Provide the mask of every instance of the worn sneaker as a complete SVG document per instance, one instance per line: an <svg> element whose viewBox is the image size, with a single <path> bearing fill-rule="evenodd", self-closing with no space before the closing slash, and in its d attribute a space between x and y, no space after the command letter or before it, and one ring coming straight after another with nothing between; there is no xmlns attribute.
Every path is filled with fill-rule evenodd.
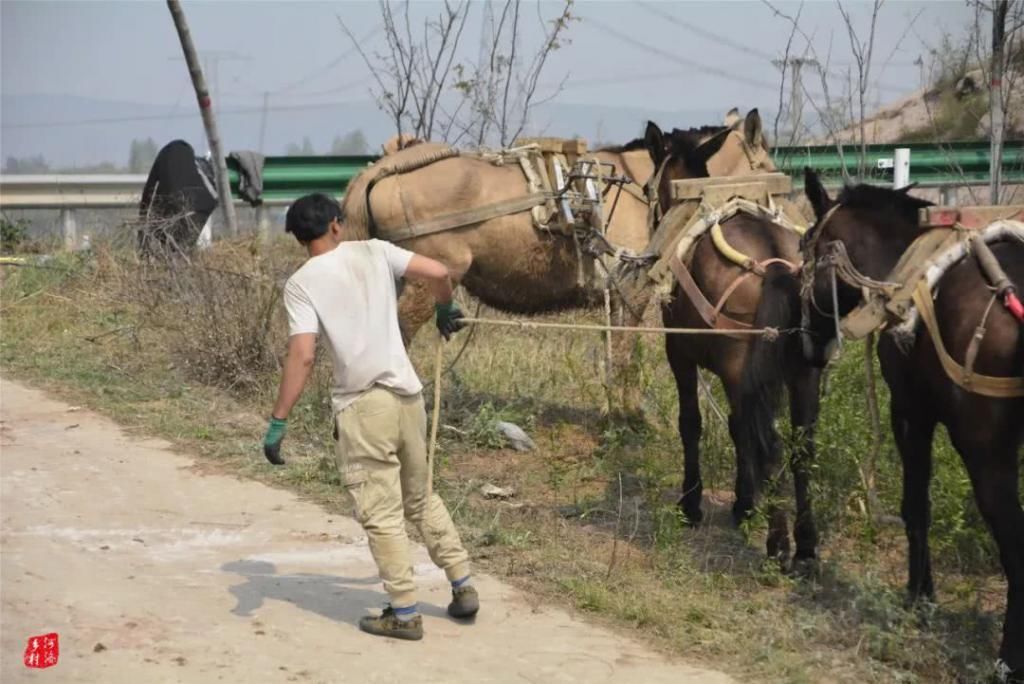
<svg viewBox="0 0 1024 684"><path fill-rule="evenodd" d="M476 590L472 585L455 588L452 591L452 600L447 609L448 614L455 618L469 618L474 616L479 610L479 598Z"/></svg>
<svg viewBox="0 0 1024 684"><path fill-rule="evenodd" d="M391 606L386 606L379 617L365 616L359 619L359 628L363 631L373 635L384 636L407 640L421 640L423 636L422 616L418 615L407 621L398 620Z"/></svg>

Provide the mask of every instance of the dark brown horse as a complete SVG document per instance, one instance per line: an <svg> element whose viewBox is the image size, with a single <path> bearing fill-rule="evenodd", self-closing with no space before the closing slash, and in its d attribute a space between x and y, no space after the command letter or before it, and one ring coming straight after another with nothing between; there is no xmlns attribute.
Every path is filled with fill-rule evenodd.
<svg viewBox="0 0 1024 684"><path fill-rule="evenodd" d="M904 469L902 512L909 548L909 593L913 598L934 596L928 541L930 516L929 487L932 468L932 442L936 425L942 422L971 479L977 504L995 539L1008 583L1007 611L999 654L1002 673L1012 681L1024 681L1024 517L1018 484L1024 441L1024 398L992 398L960 388L944 371L928 328L920 324L912 339L898 344L891 334L882 334L877 349L882 371L891 393L891 424ZM806 170L805 191L819 221L805 237L806 263L819 263L830 243L841 242L853 266L870 279L885 280L910 244L926 229L918 226L918 209L929 204L904 192L864 185L845 188L833 202L813 171ZM941 279L933 307L944 347L955 361L963 363L971 340L993 296L974 258L969 256L950 268ZM980 374L1003 377L1020 376L1024 370L1024 328L998 303L990 311L974 368ZM846 315L861 301L861 292L838 278L835 284L838 312L832 310L832 280L826 269L818 268L805 295L810 303L808 350L811 361L820 362L826 355L823 351L836 335L833 314ZM992 245L992 252L1011 281L1024 286L1024 244L1009 239Z"/></svg>
<svg viewBox="0 0 1024 684"><path fill-rule="evenodd" d="M767 416L768 444L763 458L757 456L758 448L743 429L742 398L755 392L743 386L744 372L753 342L751 337L666 335L666 354L677 385L679 408L678 428L684 451L684 481L680 507L692 525L703 519L700 444L702 425L698 391L698 367L708 369L721 379L730 405L729 430L736 449L737 469L733 515L738 523L752 512L759 483L776 481L781 461L780 441L771 424L774 414ZM764 277L744 277L746 271L718 251L707 234L697 240L688 269L694 282L709 302L718 302L740 278L744 278L728 296L722 312L732 319L758 327L762 324L756 315L764 292L786 287L793 280L792 268L800 262L799 238L792 232L759 217L739 213L720 224L727 243L764 266ZM791 420L799 438L799 457L793 459L798 508L795 530L798 563L816 557L817 535L810 507L808 465L813 456L813 429L818 413L819 369L800 363L778 378L790 391ZM671 200L671 180L707 176L706 161L713 154L717 136L698 146L694 144L698 132L672 131L668 143L655 124L649 124L646 138L656 168L661 169L658 191L662 212L668 211ZM677 282L662 309L664 326L678 328L709 328L696 305ZM766 511L770 521L768 553L785 564L789 559L790 544L785 514L772 504ZM781 354L799 353L798 336L785 334L774 343ZM761 141L760 120L748 116L745 134L750 140ZM773 297L771 301L785 304L789 297Z"/></svg>

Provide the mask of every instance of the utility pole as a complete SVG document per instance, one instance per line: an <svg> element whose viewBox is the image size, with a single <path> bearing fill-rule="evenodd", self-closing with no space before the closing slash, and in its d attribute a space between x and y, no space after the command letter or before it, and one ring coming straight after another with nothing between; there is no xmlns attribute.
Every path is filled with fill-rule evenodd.
<svg viewBox="0 0 1024 684"><path fill-rule="evenodd" d="M1002 82L1004 62L1005 25L1008 12L1008 0L997 0L992 7L992 51L990 81L990 110L991 132L990 167L990 204L995 205L999 204L1001 187L1002 154L1004 126L1003 93Z"/></svg>
<svg viewBox="0 0 1024 684"><path fill-rule="evenodd" d="M227 50L202 50L197 52L201 60L204 74L209 75L211 82L211 96L215 114L220 116L220 100L221 92L219 86L219 66L222 61L249 61L251 57ZM185 61L183 57L176 56L169 58L176 61Z"/></svg>
<svg viewBox="0 0 1024 684"><path fill-rule="evenodd" d="M802 79L802 67L807 66L814 67L818 66L817 60L809 58L789 58L781 60L773 60L773 64L783 70L789 67L791 71L790 96L788 108L790 131L790 144L796 143L802 126L802 115L804 107Z"/></svg>
<svg viewBox="0 0 1024 684"><path fill-rule="evenodd" d="M238 232L237 220L229 183L225 158L223 153L215 115L211 107L211 98L193 41L179 0L167 0L167 4L177 30L196 95L205 130L216 169L218 193L228 231L231 236L236 236Z"/></svg>

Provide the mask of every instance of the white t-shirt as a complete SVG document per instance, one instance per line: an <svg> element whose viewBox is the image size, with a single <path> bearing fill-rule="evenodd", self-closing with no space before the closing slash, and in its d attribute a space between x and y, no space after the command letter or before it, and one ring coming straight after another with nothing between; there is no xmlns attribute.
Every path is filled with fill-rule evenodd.
<svg viewBox="0 0 1024 684"><path fill-rule="evenodd" d="M332 397L335 411L340 411L376 384L404 395L413 395L421 391L422 386L406 352L398 323L396 281L403 276L413 253L381 240L342 242L330 252L311 258L289 278L283 291L291 335L323 332L332 356L334 375Z"/></svg>

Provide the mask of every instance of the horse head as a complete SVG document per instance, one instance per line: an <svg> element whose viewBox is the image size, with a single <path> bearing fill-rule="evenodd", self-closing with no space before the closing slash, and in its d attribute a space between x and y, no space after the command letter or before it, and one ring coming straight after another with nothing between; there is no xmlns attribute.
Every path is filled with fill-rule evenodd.
<svg viewBox="0 0 1024 684"><path fill-rule="evenodd" d="M834 260L838 258L848 261L851 268L871 279L884 281L908 246L921 232L917 217L919 209L932 203L908 194L909 187L898 190L865 184L844 187L836 200L831 198L816 172L805 167L805 192L817 219L801 240L803 256L802 310L803 350L808 362L823 366L836 342L836 321L847 314L859 304L862 294L860 288L838 277Z"/></svg>
<svg viewBox="0 0 1024 684"><path fill-rule="evenodd" d="M731 110L725 117L725 127L730 131L720 150L708 163L708 171L711 176L739 176L754 173L775 171L776 167L772 161L771 152L763 132L762 120L756 108L749 111L745 118L740 118L736 109Z"/></svg>
<svg viewBox="0 0 1024 684"><path fill-rule="evenodd" d="M708 136L701 136L701 131L674 129L666 135L654 122L649 121L645 133L645 143L656 171L648 183L647 192L648 196L662 214L671 206L671 181L678 180L709 177L708 162L721 148L728 138L729 129L723 128Z"/></svg>

